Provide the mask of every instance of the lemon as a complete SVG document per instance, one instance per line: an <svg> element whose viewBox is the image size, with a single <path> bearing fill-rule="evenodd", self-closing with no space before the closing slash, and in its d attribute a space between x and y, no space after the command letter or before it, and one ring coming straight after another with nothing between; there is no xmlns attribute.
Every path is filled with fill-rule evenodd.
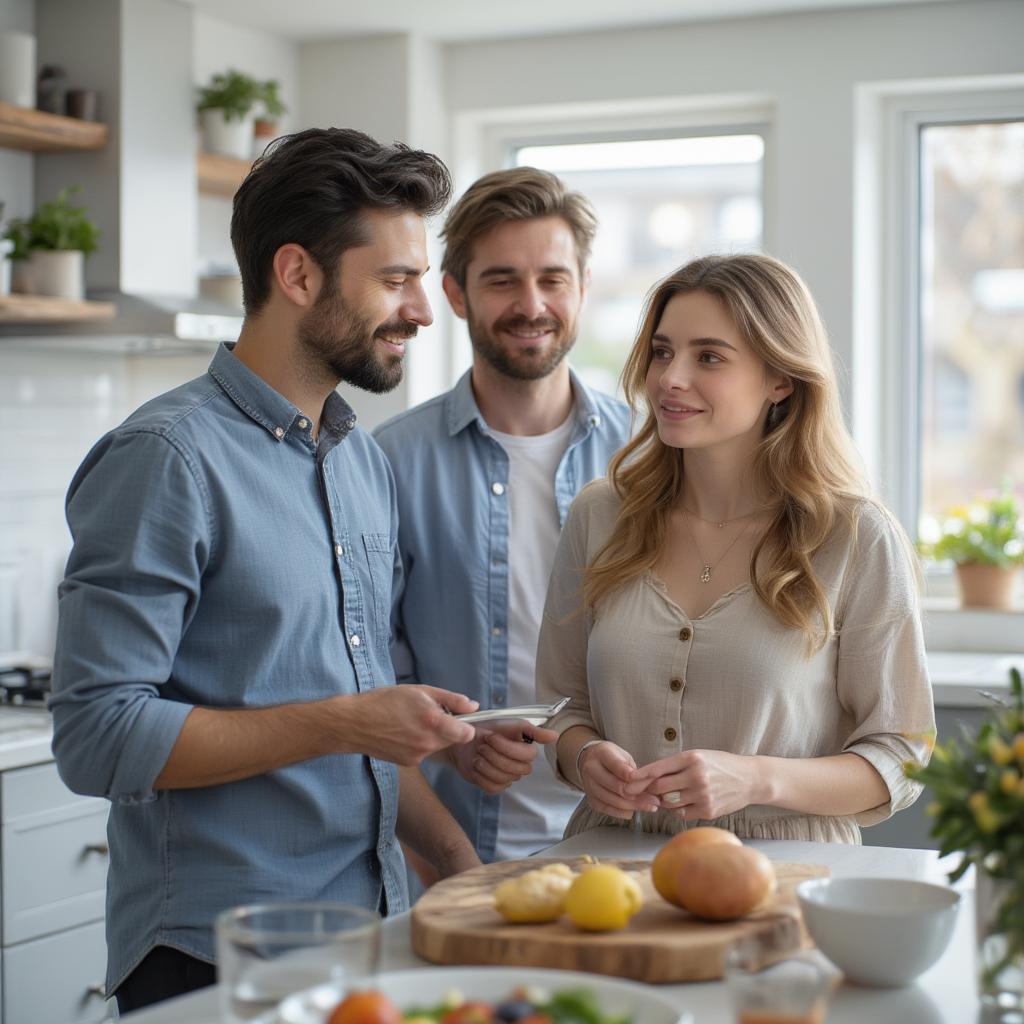
<svg viewBox="0 0 1024 1024"><path fill-rule="evenodd" d="M642 902L640 889L636 881L620 868L609 864L600 864L584 870L570 887L565 899L565 909L574 924L581 929L593 931L605 931L621 929L627 925L630 917L640 909Z"/></svg>

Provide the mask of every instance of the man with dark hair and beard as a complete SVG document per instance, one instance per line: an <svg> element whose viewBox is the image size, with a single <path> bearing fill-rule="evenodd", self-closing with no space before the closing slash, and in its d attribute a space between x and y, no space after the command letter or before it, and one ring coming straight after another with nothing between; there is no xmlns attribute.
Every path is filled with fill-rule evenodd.
<svg viewBox="0 0 1024 1024"><path fill-rule="evenodd" d="M237 344L219 348L207 374L145 404L94 446L71 483L66 508L75 543L60 590L53 701L54 751L61 776L73 790L110 799L106 986L123 1013L215 981L212 924L218 912L235 905L273 900L339 900L390 913L407 907L406 873L397 837L446 876L480 862L415 765L438 749L472 740L473 727L451 716L477 707L463 695L428 686L396 687L389 650L391 595L400 576L395 485L385 459L335 389L341 380L373 392L388 391L400 381L405 344L433 318L420 281L427 269L424 217L442 209L450 196L449 173L435 156L397 144L384 147L356 130L307 130L281 140L258 161L235 196L231 236L242 274L246 317Z"/></svg>
<svg viewBox="0 0 1024 1024"><path fill-rule="evenodd" d="M490 708L509 707L535 701L534 660L547 583L562 522L575 495L589 481L604 474L609 458L628 440L630 417L625 404L587 388L570 369L566 357L576 338L596 220L589 202L546 171L523 167L489 174L472 185L451 210L444 228L443 288L455 313L467 321L473 352L472 366L452 390L380 426L374 436L390 460L397 481L404 585L396 606L393 652L399 682L441 682ZM559 840L579 794L556 781L545 758L536 758L538 744L557 738L552 731L515 722L478 732L471 743L444 749L425 768L439 796L463 826L484 861L524 856ZM425 882L433 873L413 853L410 857Z"/></svg>

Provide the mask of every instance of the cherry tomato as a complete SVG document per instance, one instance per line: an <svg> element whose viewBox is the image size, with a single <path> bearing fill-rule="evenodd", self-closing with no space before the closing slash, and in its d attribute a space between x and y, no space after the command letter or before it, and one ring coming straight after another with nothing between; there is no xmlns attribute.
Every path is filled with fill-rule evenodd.
<svg viewBox="0 0 1024 1024"><path fill-rule="evenodd" d="M335 1008L328 1019L326 1024L402 1024L402 1014L389 998L380 992L371 990L351 993Z"/></svg>
<svg viewBox="0 0 1024 1024"><path fill-rule="evenodd" d="M468 1001L445 1013L441 1018L441 1024L491 1024L494 1017L493 1005L479 1001Z"/></svg>

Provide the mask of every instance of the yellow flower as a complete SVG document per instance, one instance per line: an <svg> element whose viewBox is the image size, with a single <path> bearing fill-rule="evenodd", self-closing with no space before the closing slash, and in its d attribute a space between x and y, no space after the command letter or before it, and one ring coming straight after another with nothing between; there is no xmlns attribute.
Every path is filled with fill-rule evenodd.
<svg viewBox="0 0 1024 1024"><path fill-rule="evenodd" d="M967 802L969 809L976 815L988 809L988 795L983 791L976 791L968 797Z"/></svg>
<svg viewBox="0 0 1024 1024"><path fill-rule="evenodd" d="M1024 765L1024 732L1018 732L1014 739L1012 746L1013 753L1018 762Z"/></svg>
<svg viewBox="0 0 1024 1024"><path fill-rule="evenodd" d="M936 817L942 812L943 808L942 804L936 800L928 804L925 809L926 814L931 817Z"/></svg>
<svg viewBox="0 0 1024 1024"><path fill-rule="evenodd" d="M1003 793L1011 796L1016 794L1021 778L1018 772L1012 768L1007 768L1002 773L1000 779L1000 787Z"/></svg>
<svg viewBox="0 0 1024 1024"><path fill-rule="evenodd" d="M1014 758L1014 750L998 736L994 735L989 738L988 748L990 755L994 763L1001 766L1008 765Z"/></svg>

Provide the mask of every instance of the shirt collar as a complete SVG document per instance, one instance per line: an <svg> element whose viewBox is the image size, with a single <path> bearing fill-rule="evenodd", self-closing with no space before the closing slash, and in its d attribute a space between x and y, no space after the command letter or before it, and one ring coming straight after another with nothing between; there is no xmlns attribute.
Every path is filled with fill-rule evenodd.
<svg viewBox="0 0 1024 1024"><path fill-rule="evenodd" d="M308 437L308 420L300 410L233 355L234 343L224 343L219 346L210 365L208 372L239 409L264 428L276 441L282 441L293 427ZM350 405L336 392L330 392L321 413L320 433L340 442L355 426L356 416Z"/></svg>
<svg viewBox="0 0 1024 1024"><path fill-rule="evenodd" d="M449 436L454 436L474 422L486 433L487 427L476 402L471 383L471 370L467 370L458 381L448 394L446 401L447 424ZM594 427L600 426L602 419L590 391L570 367L569 374L574 397L574 414L578 424L587 433Z"/></svg>

